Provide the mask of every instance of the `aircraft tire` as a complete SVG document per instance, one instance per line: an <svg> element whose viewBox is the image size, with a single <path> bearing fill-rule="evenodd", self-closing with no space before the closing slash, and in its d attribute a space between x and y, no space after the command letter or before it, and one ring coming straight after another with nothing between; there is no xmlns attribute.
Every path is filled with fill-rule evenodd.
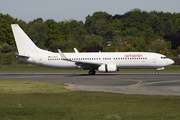
<svg viewBox="0 0 180 120"><path fill-rule="evenodd" d="M157 75L159 75L159 72L157 71L154 73Z"/></svg>
<svg viewBox="0 0 180 120"><path fill-rule="evenodd" d="M96 72L93 70L91 70L87 73L89 73L89 75L95 75Z"/></svg>

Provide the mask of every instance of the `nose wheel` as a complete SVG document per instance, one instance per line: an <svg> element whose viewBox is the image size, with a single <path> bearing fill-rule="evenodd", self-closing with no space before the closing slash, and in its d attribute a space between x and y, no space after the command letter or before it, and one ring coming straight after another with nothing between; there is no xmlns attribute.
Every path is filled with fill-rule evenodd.
<svg viewBox="0 0 180 120"><path fill-rule="evenodd" d="M96 71L95 70L91 70L87 73L89 73L89 75L95 75Z"/></svg>
<svg viewBox="0 0 180 120"><path fill-rule="evenodd" d="M158 75L159 75L159 72L156 70L155 74Z"/></svg>

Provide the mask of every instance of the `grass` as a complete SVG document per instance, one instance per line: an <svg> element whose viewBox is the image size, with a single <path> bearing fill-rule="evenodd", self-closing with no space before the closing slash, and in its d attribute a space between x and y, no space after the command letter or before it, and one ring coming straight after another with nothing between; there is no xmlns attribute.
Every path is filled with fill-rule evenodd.
<svg viewBox="0 0 180 120"><path fill-rule="evenodd" d="M117 94L96 92L74 91L69 90L64 88L63 84L49 83L34 82L20 81L6 81L0 80L0 119L5 120L45 120L50 120L48 119L57 120L70 120L118 120L133 120L137 119L154 120L163 120L180 119L180 97L172 96L151 96L129 95Z"/></svg>
<svg viewBox="0 0 180 120"><path fill-rule="evenodd" d="M0 65L0 73L15 73L13 72L18 73L29 73L27 72L32 73L62 73L77 72L87 72L86 70L74 69L56 69L43 67L34 65Z"/></svg>
<svg viewBox="0 0 180 120"><path fill-rule="evenodd" d="M130 73L155 73L156 69L122 69L118 72L123 73L127 73L125 72ZM180 66L178 65L172 65L170 66L164 68L166 69L163 70L158 71L161 73L180 73Z"/></svg>
<svg viewBox="0 0 180 120"><path fill-rule="evenodd" d="M71 69L55 69L42 67L34 65L0 65L0 73L28 73L28 72L31 73L74 73L72 72L81 73L88 73L88 70ZM153 73L157 70L153 69L120 69L119 73L127 73L125 72L130 73ZM172 66L165 67L165 69L158 72L163 73L179 73L180 71L180 66L176 65L170 65Z"/></svg>

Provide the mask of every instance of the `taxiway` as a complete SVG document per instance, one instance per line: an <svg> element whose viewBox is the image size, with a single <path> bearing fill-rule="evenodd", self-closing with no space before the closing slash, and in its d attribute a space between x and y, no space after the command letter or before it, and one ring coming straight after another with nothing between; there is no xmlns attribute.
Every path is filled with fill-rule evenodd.
<svg viewBox="0 0 180 120"><path fill-rule="evenodd" d="M152 95L167 95L167 96L171 95L180 96L180 74L167 73L162 73L158 75L156 75L153 73L125 73L103 74L98 73L95 75L89 75L81 73L0 73L0 80L6 80L27 81L35 81L55 83L62 83L67 84L69 85L68 89L87 91L92 91L109 92L116 93L131 94Z"/></svg>

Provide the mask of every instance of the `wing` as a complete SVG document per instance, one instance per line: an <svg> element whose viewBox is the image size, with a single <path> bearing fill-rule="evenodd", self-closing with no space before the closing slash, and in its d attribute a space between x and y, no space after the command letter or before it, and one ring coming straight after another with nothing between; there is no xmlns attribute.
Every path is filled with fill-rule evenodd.
<svg viewBox="0 0 180 120"><path fill-rule="evenodd" d="M60 49L58 49L59 53L63 60L70 61L71 62L75 62L75 65L77 65L77 67L84 69L98 69L99 67L100 65L101 67L102 63L91 62L81 61L77 61L71 60L67 58L66 57L62 52Z"/></svg>

